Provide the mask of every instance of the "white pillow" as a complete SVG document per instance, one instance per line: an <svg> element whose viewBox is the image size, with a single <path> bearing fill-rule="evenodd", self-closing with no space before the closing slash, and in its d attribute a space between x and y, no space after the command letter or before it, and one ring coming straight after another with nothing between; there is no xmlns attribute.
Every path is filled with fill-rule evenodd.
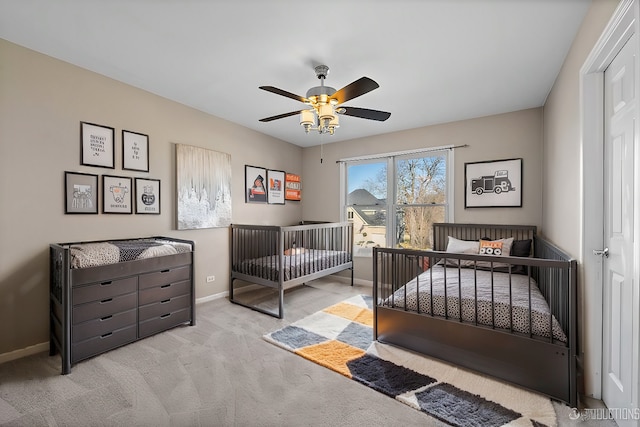
<svg viewBox="0 0 640 427"><path fill-rule="evenodd" d="M479 253L480 241L468 241L457 239L451 236L448 236L448 240L446 252L454 253L475 254ZM458 266L458 262L460 261L460 267L468 267L473 266L474 262L470 260L447 259L447 265L451 265Z"/></svg>

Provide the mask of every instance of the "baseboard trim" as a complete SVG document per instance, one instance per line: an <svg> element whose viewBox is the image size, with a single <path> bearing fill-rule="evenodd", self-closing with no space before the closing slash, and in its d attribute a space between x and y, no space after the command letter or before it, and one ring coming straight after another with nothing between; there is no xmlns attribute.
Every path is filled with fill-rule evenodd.
<svg viewBox="0 0 640 427"><path fill-rule="evenodd" d="M16 350L6 353L0 354L0 364L32 355L46 351L49 351L49 342L44 342L27 347L23 349Z"/></svg>
<svg viewBox="0 0 640 427"><path fill-rule="evenodd" d="M207 302L219 299L228 297L228 291L224 291L219 293L210 295L196 299L196 305Z"/></svg>

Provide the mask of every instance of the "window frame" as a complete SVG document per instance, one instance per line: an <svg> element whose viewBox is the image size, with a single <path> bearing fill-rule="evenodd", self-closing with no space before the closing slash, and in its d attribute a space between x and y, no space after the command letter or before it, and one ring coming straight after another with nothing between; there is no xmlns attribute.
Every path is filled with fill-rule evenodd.
<svg viewBox="0 0 640 427"><path fill-rule="evenodd" d="M397 247L396 237L397 217L396 211L400 207L415 207L434 206L429 204L414 204L410 205L398 204L397 195L396 161L424 157L437 154L444 155L446 167L445 178L445 203L436 205L445 207L445 222L453 222L454 212L455 191L454 178L455 174L454 167L455 163L453 146L444 146L425 149L412 150L349 158L340 160L340 215L341 221L349 221L347 209L351 205L347 204L348 188L347 171L349 165L372 163L380 163L386 159L387 165L387 194L385 207L386 213L385 241L387 247Z"/></svg>

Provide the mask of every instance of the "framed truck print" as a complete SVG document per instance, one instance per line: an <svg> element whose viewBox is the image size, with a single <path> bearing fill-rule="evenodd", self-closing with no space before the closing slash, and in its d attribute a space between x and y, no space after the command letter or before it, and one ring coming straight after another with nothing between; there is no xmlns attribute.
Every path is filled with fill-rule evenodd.
<svg viewBox="0 0 640 427"><path fill-rule="evenodd" d="M488 207L522 207L522 158L498 160L465 163L465 208Z"/></svg>

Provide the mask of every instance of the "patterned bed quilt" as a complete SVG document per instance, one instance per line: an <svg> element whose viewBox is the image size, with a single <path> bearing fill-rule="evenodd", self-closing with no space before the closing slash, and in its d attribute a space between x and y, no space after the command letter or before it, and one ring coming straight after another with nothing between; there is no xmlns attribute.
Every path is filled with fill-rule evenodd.
<svg viewBox="0 0 640 427"><path fill-rule="evenodd" d="M492 272L467 268L446 267L446 278L444 267L437 265L417 276L385 300L381 305L405 308L405 292L406 294L406 310L417 311L419 302L419 309L421 313L431 314L433 300L433 315L445 316L445 282L446 284L446 314L449 318L460 319L460 293L461 295L462 319L467 322L476 322L476 291L477 293L477 323L491 327L495 321L495 327L507 329L512 327L514 331L529 334L529 320L531 316L532 335L550 338L550 318L553 338L566 343L566 335L555 318L550 315L550 310L535 281L524 275L511 274L511 293L509 287L509 273L493 272L492 280ZM531 315L529 313L529 298L531 298ZM493 283L493 311L492 308L492 281ZM431 280L433 284L433 298L431 293ZM510 314L510 297L512 304L512 314ZM415 290L419 288L419 298Z"/></svg>
<svg viewBox="0 0 640 427"><path fill-rule="evenodd" d="M137 239L133 240L123 240L103 242L74 244L70 245L70 268L84 268L135 260L143 259L188 252L192 252L192 245L188 243L157 239Z"/></svg>
<svg viewBox="0 0 640 427"><path fill-rule="evenodd" d="M284 274L283 281L287 281L301 277L344 264L350 261L348 252L342 251L306 249L301 252L295 252L291 255L283 255L284 261ZM280 259L279 255L273 255L258 258L245 260L235 265L234 266L234 271L268 280L275 281L279 281Z"/></svg>

